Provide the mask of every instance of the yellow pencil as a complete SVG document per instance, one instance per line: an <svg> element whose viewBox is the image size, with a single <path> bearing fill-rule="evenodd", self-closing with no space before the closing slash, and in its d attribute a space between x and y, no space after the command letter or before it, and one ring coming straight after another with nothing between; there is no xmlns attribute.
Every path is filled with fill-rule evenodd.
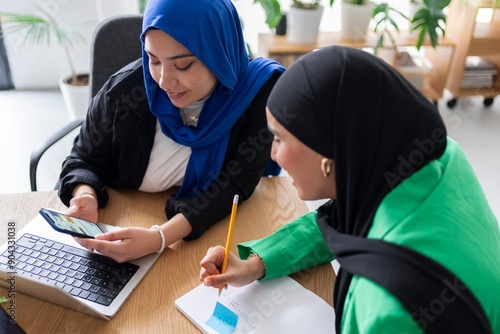
<svg viewBox="0 0 500 334"><path fill-rule="evenodd" d="M239 197L238 195L235 195L233 201L228 232L225 249L224 257L221 270L221 274L225 273L227 267L229 256L231 242L234 224L237 208ZM218 288L219 292L219 297L223 288L221 284Z"/></svg>

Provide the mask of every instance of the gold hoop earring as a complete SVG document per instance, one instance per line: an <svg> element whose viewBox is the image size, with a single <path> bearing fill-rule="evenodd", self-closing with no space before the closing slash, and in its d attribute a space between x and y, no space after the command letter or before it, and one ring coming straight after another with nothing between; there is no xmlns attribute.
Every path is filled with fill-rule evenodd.
<svg viewBox="0 0 500 334"><path fill-rule="evenodd" d="M325 178L327 178L330 174L332 166L332 162L331 160L327 158L323 158L321 162L321 169Z"/></svg>

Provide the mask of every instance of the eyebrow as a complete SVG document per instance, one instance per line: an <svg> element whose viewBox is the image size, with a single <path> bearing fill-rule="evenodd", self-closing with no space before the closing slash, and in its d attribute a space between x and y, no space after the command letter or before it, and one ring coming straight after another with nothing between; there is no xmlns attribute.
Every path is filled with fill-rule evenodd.
<svg viewBox="0 0 500 334"><path fill-rule="evenodd" d="M166 58L167 61L171 61L173 60L185 58L189 57L193 57L195 56L191 53L188 53L184 54L177 55L170 57ZM147 50L145 50L147 54L148 54L154 57L159 59L159 57L158 57L151 52Z"/></svg>

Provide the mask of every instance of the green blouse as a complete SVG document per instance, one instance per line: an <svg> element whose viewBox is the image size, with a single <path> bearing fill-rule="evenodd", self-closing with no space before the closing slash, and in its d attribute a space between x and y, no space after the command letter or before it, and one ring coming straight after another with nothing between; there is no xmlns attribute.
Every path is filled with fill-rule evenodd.
<svg viewBox="0 0 500 334"><path fill-rule="evenodd" d="M387 194L377 211L367 238L380 239L409 247L435 260L457 275L472 291L485 311L494 333L500 333L500 231L498 223L489 206L477 179L464 153L456 142L448 137L447 148L442 157L428 164ZM342 323L342 333L423 333L417 323L424 326L442 311L442 307L454 299L453 290L444 291L440 299L423 306L418 314L410 315L392 295L372 281L355 275L352 280L345 301ZM271 235L261 239L238 244L240 258L245 258L251 253L258 253L266 264L266 275L261 279L266 279L286 275L323 263L331 262L334 257L323 238L316 222L316 212L310 212L284 226ZM459 293L460 287L456 287L455 293Z"/></svg>

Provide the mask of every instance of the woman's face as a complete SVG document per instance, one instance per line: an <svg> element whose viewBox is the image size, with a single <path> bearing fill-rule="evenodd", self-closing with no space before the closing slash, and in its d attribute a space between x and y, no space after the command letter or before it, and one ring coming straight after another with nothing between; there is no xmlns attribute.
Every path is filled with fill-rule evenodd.
<svg viewBox="0 0 500 334"><path fill-rule="evenodd" d="M293 179L293 184L297 190L300 198L304 200L313 200L336 197L335 184L335 164L333 164L329 177L325 177L321 169L321 161L324 157L304 144L284 128L273 116L266 107L267 124L270 130L274 135L273 145L271 151L271 158L279 164Z"/></svg>
<svg viewBox="0 0 500 334"><path fill-rule="evenodd" d="M213 91L217 82L216 76L197 58L186 48L171 37L171 36L160 30L153 29L146 32L145 37L145 50L149 56L149 66L150 72L153 78L158 84L160 88L164 90L173 104L179 108L183 108L191 104L196 101L201 100L209 96Z"/></svg>
<svg viewBox="0 0 500 334"><path fill-rule="evenodd" d="M328 177L324 177L321 167L322 156L305 145L284 128L272 115L266 107L266 116L269 129L274 135L271 154L271 158L279 164L282 168L286 170L293 180L293 185L297 188L299 197L304 200L315 200L336 197L335 182L335 167L333 163L332 169Z"/></svg>

